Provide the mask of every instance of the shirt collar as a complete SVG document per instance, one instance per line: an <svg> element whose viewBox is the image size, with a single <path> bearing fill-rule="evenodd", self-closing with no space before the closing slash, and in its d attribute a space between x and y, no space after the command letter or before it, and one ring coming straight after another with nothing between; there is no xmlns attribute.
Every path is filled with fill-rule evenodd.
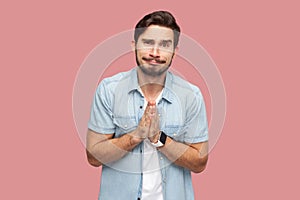
<svg viewBox="0 0 300 200"><path fill-rule="evenodd" d="M166 100L170 103L172 103L173 99L174 99L174 95L175 93L173 91L173 75L172 73L168 71L166 75L165 88L162 95L162 98Z"/></svg>
<svg viewBox="0 0 300 200"><path fill-rule="evenodd" d="M174 93L172 89L173 79L173 75L172 73L168 71L166 75L166 79L164 87L165 88L163 91L162 95L162 99L164 99L170 103L172 103L172 102L174 98ZM137 70L138 69L134 68L130 71L130 79L127 80L131 81L128 83L128 93L129 93L136 90L137 92L139 88L138 81Z"/></svg>
<svg viewBox="0 0 300 200"><path fill-rule="evenodd" d="M129 81L128 84L128 93L129 93L134 90L138 90L139 87L138 82L137 74L137 70L138 69L134 68L130 71L130 78L127 80Z"/></svg>

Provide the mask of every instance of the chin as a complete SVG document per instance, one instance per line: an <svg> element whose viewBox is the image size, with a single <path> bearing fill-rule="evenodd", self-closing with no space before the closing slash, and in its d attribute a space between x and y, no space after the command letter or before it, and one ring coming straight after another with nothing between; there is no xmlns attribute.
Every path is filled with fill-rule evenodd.
<svg viewBox="0 0 300 200"><path fill-rule="evenodd" d="M143 73L149 76L155 77L160 76L165 73L168 69L170 67L162 66L164 67L158 66L160 68L156 68L156 66L149 66L151 67L145 66L139 66L139 67Z"/></svg>

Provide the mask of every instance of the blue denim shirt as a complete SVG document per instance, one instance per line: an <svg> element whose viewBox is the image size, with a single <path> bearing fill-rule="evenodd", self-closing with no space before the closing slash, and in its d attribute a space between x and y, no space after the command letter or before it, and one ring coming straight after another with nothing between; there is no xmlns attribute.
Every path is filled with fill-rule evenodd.
<svg viewBox="0 0 300 200"><path fill-rule="evenodd" d="M99 85L96 91L91 109L90 119L88 123L88 128L96 132L104 134L110 134L115 133L115 137L119 137L136 129L143 114L144 97L139 91L136 67L130 71L119 73L111 77L103 79ZM198 88L168 71L167 74L162 97L157 106L160 118L160 129L174 140L184 143L194 143L203 142L208 140L208 130L205 105L202 94ZM103 165L100 190L99 199L104 200L135 200L141 196L143 176L142 173L143 151L143 143L141 143L119 160ZM194 195L191 177L191 172L187 169L174 164L158 151L160 169L162 177L162 184L164 200L194 200Z"/></svg>

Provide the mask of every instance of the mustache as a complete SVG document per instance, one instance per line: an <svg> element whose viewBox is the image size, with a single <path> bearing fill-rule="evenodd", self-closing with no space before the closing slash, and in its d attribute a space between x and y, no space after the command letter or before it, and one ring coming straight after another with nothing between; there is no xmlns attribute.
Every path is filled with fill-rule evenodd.
<svg viewBox="0 0 300 200"><path fill-rule="evenodd" d="M167 62L164 60L159 59L157 58L153 58L143 57L142 59L146 61L149 61L156 60L154 61L160 64L163 64Z"/></svg>

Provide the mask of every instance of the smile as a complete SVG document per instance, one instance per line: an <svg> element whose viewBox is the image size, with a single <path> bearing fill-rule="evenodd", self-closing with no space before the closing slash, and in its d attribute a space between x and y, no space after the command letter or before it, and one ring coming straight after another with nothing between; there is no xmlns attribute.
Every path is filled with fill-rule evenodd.
<svg viewBox="0 0 300 200"><path fill-rule="evenodd" d="M143 57L142 59L147 62L151 64L163 64L167 62L164 60L159 59L155 58L149 58Z"/></svg>

